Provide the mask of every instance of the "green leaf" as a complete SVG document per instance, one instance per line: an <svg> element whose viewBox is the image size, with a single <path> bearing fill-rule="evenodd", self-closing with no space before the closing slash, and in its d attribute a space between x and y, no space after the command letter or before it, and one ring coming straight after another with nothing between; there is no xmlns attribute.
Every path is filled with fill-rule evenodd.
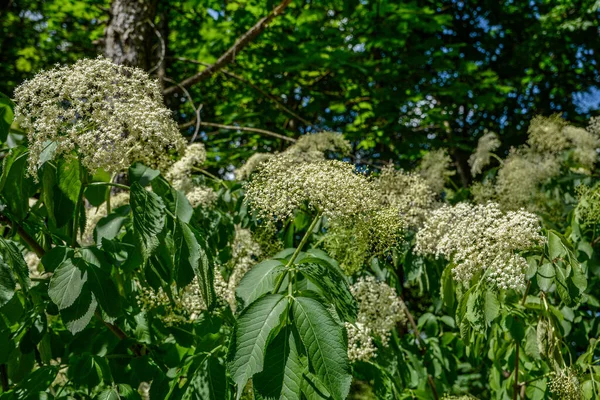
<svg viewBox="0 0 600 400"><path fill-rule="evenodd" d="M253 377L253 385L260 398L266 400L286 399L293 400L300 400L304 367L301 363L297 348L296 341L291 329L286 327L274 339L267 348L265 359L265 369Z"/></svg>
<svg viewBox="0 0 600 400"><path fill-rule="evenodd" d="M165 207L160 197L153 193L146 190L139 183L135 182L131 186L131 191L130 204L133 216L133 229L137 237L141 252L145 259L151 256L158 246L159 242L157 235L162 232L165 224Z"/></svg>
<svg viewBox="0 0 600 400"><path fill-rule="evenodd" d="M103 204L106 200L107 195L111 187L107 185L93 185L87 187L85 191L85 196L92 206L97 207ZM92 176L91 182L110 182L111 177L110 174L105 171L100 169Z"/></svg>
<svg viewBox="0 0 600 400"><path fill-rule="evenodd" d="M317 300L306 297L295 297L293 304L293 310L294 320L316 375L325 386L335 400L345 399L349 392L352 379L347 354L347 346L342 327L332 317L326 308Z"/></svg>
<svg viewBox="0 0 600 400"><path fill-rule="evenodd" d="M320 259L310 257L304 259L297 264L299 271L303 273L314 285L321 289L321 294L330 302L334 305L342 318L346 321L354 322L358 311L358 307L350 291L346 277L340 270Z"/></svg>
<svg viewBox="0 0 600 400"><path fill-rule="evenodd" d="M555 271L554 267L552 263L545 263L538 268L537 275L537 280L540 290L545 291L549 291L555 278Z"/></svg>
<svg viewBox="0 0 600 400"><path fill-rule="evenodd" d="M27 175L28 157L28 150L22 147L12 148L4 159L2 169L2 174L0 177L0 191L4 196L9 211L19 220L23 220L26 216L29 209L29 198L34 186L32 178Z"/></svg>
<svg viewBox="0 0 600 400"><path fill-rule="evenodd" d="M97 302L88 285L84 285L83 289L72 305L60 311L63 321L71 333L75 334L83 330L89 323L97 307Z"/></svg>
<svg viewBox="0 0 600 400"><path fill-rule="evenodd" d="M119 293L115 284L107 272L98 267L87 264L88 282L91 290L101 307L108 316L113 317L118 317L121 313L121 301Z"/></svg>
<svg viewBox="0 0 600 400"><path fill-rule="evenodd" d="M557 292L564 303L568 306L572 306L577 302L571 295L571 291L569 289L569 282L567 281L568 273L561 265L555 264L555 279Z"/></svg>
<svg viewBox="0 0 600 400"><path fill-rule="evenodd" d="M484 311L485 321L487 326L491 326L491 323L499 316L500 312L500 302L498 301L497 294L490 290L485 291L484 304Z"/></svg>
<svg viewBox="0 0 600 400"><path fill-rule="evenodd" d="M71 306L81 294L84 285L88 279L85 262L82 258L74 260L68 257L55 271L50 281L48 289L48 294L50 298L61 310Z"/></svg>
<svg viewBox="0 0 600 400"><path fill-rule="evenodd" d="M257 299L263 295L270 292L274 289L276 282L281 274L285 271L285 265L279 260L266 260L251 268L243 277L236 289L236 294L242 301L245 306L252 303Z"/></svg>
<svg viewBox="0 0 600 400"><path fill-rule="evenodd" d="M82 187L81 176L81 168L78 157L72 154L70 155L59 159L57 167L57 176L58 186L60 190L72 203L76 204L78 200L81 187Z"/></svg>
<svg viewBox="0 0 600 400"><path fill-rule="evenodd" d="M118 400L122 399L118 392L115 388L110 388L106 389L97 395L96 399L99 400Z"/></svg>
<svg viewBox="0 0 600 400"><path fill-rule="evenodd" d="M126 225L129 220L130 206L123 206L116 209L112 210L111 214L99 220L94 230L94 239L96 243L102 243L103 239L113 240L118 235L124 225Z"/></svg>
<svg viewBox="0 0 600 400"><path fill-rule="evenodd" d="M136 161L129 169L129 180L130 184L137 183L143 187L144 187L150 184L153 179L160 175L160 171L154 170Z"/></svg>
<svg viewBox="0 0 600 400"><path fill-rule="evenodd" d="M182 400L194 400L198 399L215 400L227 399L227 380L225 367L214 357L208 356L201 364L190 380L190 384L183 395Z"/></svg>
<svg viewBox="0 0 600 400"><path fill-rule="evenodd" d="M10 266L0 257L0 308L6 304L13 298L15 291L16 287L16 283L11 270Z"/></svg>
<svg viewBox="0 0 600 400"><path fill-rule="evenodd" d="M193 212L194 211L185 194L172 188L166 180L161 176L152 180L152 184L153 192L160 196L168 209L171 213L184 222L189 223L191 219Z"/></svg>
<svg viewBox="0 0 600 400"><path fill-rule="evenodd" d="M14 107L15 105L10 98L1 93L0 94L0 142L6 143L7 139L10 128L14 118Z"/></svg>
<svg viewBox="0 0 600 400"><path fill-rule="evenodd" d="M214 291L214 281L213 268L210 264L205 249L201 246L197 236L192 230L189 225L182 221L178 220L174 239L175 243L175 279L178 286L182 287L188 284L192 281L194 274L197 276L199 284L206 306L210 309L216 298Z"/></svg>
<svg viewBox="0 0 600 400"><path fill-rule="evenodd" d="M23 290L27 291L30 285L29 270L21 252L15 243L15 242L0 237L0 253L3 257L4 261L11 267L13 276L20 285Z"/></svg>
<svg viewBox="0 0 600 400"><path fill-rule="evenodd" d="M16 390L17 398L22 399L31 399L40 392L46 391L50 386L56 377L58 372L56 367L46 366L42 366L31 373L21 382L19 384Z"/></svg>
<svg viewBox="0 0 600 400"><path fill-rule="evenodd" d="M563 257L567 255L567 250L563 244L562 240L556 232L550 231L548 233L548 247L550 258L553 260Z"/></svg>
<svg viewBox="0 0 600 400"><path fill-rule="evenodd" d="M282 323L289 303L282 294L268 294L253 303L241 313L237 321L229 354L229 371L232 378L237 385L237 399L239 399L249 379L255 374L263 370L265 351L270 338L276 334Z"/></svg>

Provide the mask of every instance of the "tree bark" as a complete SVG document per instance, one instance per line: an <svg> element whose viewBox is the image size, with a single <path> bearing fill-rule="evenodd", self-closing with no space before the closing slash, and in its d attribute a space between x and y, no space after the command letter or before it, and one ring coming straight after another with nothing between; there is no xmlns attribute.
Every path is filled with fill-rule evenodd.
<svg viewBox="0 0 600 400"><path fill-rule="evenodd" d="M151 48L155 34L151 23L156 16L157 0L112 0L110 12L111 16L105 31L105 56L117 64L133 66L148 70L153 66L154 55Z"/></svg>

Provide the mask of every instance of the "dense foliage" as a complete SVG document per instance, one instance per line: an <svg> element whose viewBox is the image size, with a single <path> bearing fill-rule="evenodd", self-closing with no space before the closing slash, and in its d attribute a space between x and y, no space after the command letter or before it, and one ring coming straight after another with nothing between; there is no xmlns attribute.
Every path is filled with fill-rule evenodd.
<svg viewBox="0 0 600 400"><path fill-rule="evenodd" d="M245 2L131 2L156 5L156 19L141 21L157 35L148 44L154 57L130 67L96 55L95 45L110 36L102 32L106 7L127 3L120 1L9 2L0 18L3 81L0 105L0 400L43 399L317 399L594 399L600 397L598 350L600 300L594 290L600 283L600 185L599 180L600 120L577 108L572 93L589 89L598 78L596 42L588 33L598 27L598 5L593 2L427 2L422 4L390 2ZM259 38L214 73L191 85L184 82L203 61L214 61L269 9L286 6ZM194 18L203 18L200 44Z"/></svg>

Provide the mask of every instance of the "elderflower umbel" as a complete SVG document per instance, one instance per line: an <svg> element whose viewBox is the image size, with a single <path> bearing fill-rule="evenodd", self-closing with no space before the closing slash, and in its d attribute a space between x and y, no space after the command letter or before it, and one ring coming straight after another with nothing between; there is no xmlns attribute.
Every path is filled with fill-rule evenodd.
<svg viewBox="0 0 600 400"><path fill-rule="evenodd" d="M325 160L328 153L336 152L342 155L348 155L352 149L349 142L343 138L341 134L330 132L322 132L313 134L307 134L300 137L297 142L285 150L282 154L285 154L290 162L308 162L321 160ZM275 154L267 153L256 153L249 158L245 164L236 171L236 178L240 180L248 179L253 172L264 162L272 158Z"/></svg>
<svg viewBox="0 0 600 400"><path fill-rule="evenodd" d="M231 247L232 251L232 257L230 263L231 273L227 285L227 290L228 296L226 299L235 313L237 303L235 296L235 291L243 277L257 262L261 254L261 250L260 246L254 239L250 230L242 228L237 224L235 227L235 236Z"/></svg>
<svg viewBox="0 0 600 400"><path fill-rule="evenodd" d="M435 193L439 193L443 191L445 184L449 177L454 175L455 171L451 169L452 161L451 157L445 152L447 151L443 149L428 151L422 159L417 169L418 174L426 181Z"/></svg>
<svg viewBox="0 0 600 400"><path fill-rule="evenodd" d="M167 326L171 326L182 323L191 322L197 319L206 308L196 276L191 283L184 288L177 288L174 282L171 287L173 295L173 301L170 300L166 292L161 288L156 292L152 288L140 287L137 297L137 303L144 311L157 310L157 315Z"/></svg>
<svg viewBox="0 0 600 400"><path fill-rule="evenodd" d="M524 286L527 264L526 259L516 253L541 245L544 239L540 234L539 222L535 215L522 210L503 213L497 204L475 205L461 203L455 206L444 206L434 211L421 230L417 234L415 251L423 255L430 254L437 257L442 256L453 262L454 267L452 271L455 279L468 285L472 278L481 272L485 273L487 281L501 289L517 289Z"/></svg>
<svg viewBox="0 0 600 400"><path fill-rule="evenodd" d="M321 160L309 162L297 163L289 155L283 154L274 157L262 165L260 169L246 186L246 200L260 218L267 220L285 220L291 217L296 210L306 203L311 209L321 211L323 215L332 220L339 220L374 209L377 196L371 183L364 175L357 173L352 165L344 162L333 160Z"/></svg>
<svg viewBox="0 0 600 400"><path fill-rule="evenodd" d="M428 184L420 175L399 170L395 170L392 166L382 168L380 175L373 181L381 195L381 201L385 204L397 208L407 225L413 228L417 228L421 226L427 214L437 206L436 196Z"/></svg>
<svg viewBox="0 0 600 400"><path fill-rule="evenodd" d="M348 357L351 362L360 361L368 361L376 356L377 349L373 341L371 330L365 324L358 322L353 324L346 322L345 327L347 331L348 341Z"/></svg>
<svg viewBox="0 0 600 400"><path fill-rule="evenodd" d="M479 139L477 149L470 157L468 162L471 167L471 172L474 176L480 174L486 166L490 163L490 159L494 151L500 147L501 143L496 134L492 132L487 132Z"/></svg>
<svg viewBox="0 0 600 400"><path fill-rule="evenodd" d="M173 164L165 176L175 189L185 192L189 191L193 187L192 178L192 168L201 165L206 161L206 153L204 145L201 143L193 143L185 148L185 152L182 158Z"/></svg>
<svg viewBox="0 0 600 400"><path fill-rule="evenodd" d="M542 183L558 174L560 170L560 164L555 156L548 154L542 154L536 153L522 149L520 150L511 149L510 155L506 158L502 167L498 173L495 191L498 202L506 209L518 209L523 207L527 207L533 210L535 200L539 197L539 188Z"/></svg>
<svg viewBox="0 0 600 400"><path fill-rule="evenodd" d="M185 143L169 110L163 105L160 86L141 69L117 65L106 59L100 58L80 60L70 66L59 66L51 70L40 72L32 79L23 83L15 91L15 119L21 119L21 127L27 131L29 143L29 171L32 176L45 160L58 157L74 150L78 153L84 166L92 173L101 168L110 173L122 171L136 161L140 161L149 166L162 169L170 163L169 150L181 151Z"/></svg>
<svg viewBox="0 0 600 400"><path fill-rule="evenodd" d="M370 348L373 344L363 338L367 332L372 338L378 338L381 342L383 346L387 346L391 332L398 323L406 324L406 316L404 313L404 305L401 299L397 295L394 289L384 282L379 282L373 277L369 276L367 277L359 278L356 283L351 286L351 291L357 302L359 307L356 321L353 328L348 329L349 339L349 343L360 344L367 345L366 349L352 349L353 355L364 357L374 352ZM357 335L351 338L351 334Z"/></svg>
<svg viewBox="0 0 600 400"><path fill-rule="evenodd" d="M30 278L37 278L41 277L41 272L39 267L40 265L40 258L33 252L29 252L29 251L24 254L24 259L28 267L29 275Z"/></svg>
<svg viewBox="0 0 600 400"><path fill-rule="evenodd" d="M565 400L581 400L583 397L579 380L575 372L570 368L568 368L554 373L554 377L550 381L548 386L550 390L558 399Z"/></svg>

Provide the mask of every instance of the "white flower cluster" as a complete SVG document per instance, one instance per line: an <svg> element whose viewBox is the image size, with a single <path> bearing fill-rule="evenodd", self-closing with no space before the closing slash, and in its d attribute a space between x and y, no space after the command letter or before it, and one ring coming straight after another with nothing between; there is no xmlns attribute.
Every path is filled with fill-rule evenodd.
<svg viewBox="0 0 600 400"><path fill-rule="evenodd" d="M258 261L261 255L261 250L260 245L254 240L250 230L242 228L237 224L235 227L235 236L231 247L232 251L232 258L230 262L231 273L227 282L227 287L224 292L226 296L225 299L230 305L234 313L237 305L235 294L236 289L243 277Z"/></svg>
<svg viewBox="0 0 600 400"><path fill-rule="evenodd" d="M443 191L446 182L451 176L455 175L455 171L451 168L452 164L452 160L451 158L444 149L439 149L430 151L425 154L417 168L417 172L429 185L435 193L439 193Z"/></svg>
<svg viewBox="0 0 600 400"><path fill-rule="evenodd" d="M30 278L40 278L42 274L39 267L41 261L39 257L33 252L27 251L24 255L24 259L28 267L29 275Z"/></svg>
<svg viewBox="0 0 600 400"><path fill-rule="evenodd" d="M548 385L549 389L558 399L565 400L580 400L584 397L581 388L578 377L573 369L568 368L554 373L554 377L550 381Z"/></svg>
<svg viewBox="0 0 600 400"><path fill-rule="evenodd" d="M479 139L476 151L471 155L468 162L471 167L471 172L473 176L479 175L490 162L493 152L500 147L501 143L496 134L492 132L487 132Z"/></svg>
<svg viewBox="0 0 600 400"><path fill-rule="evenodd" d="M429 212L437 207L436 196L429 185L420 175L399 170L395 170L392 166L382 168L380 175L373 181L381 194L382 203L388 205L397 209L405 221L407 225L413 228L417 228L421 226Z"/></svg>
<svg viewBox="0 0 600 400"><path fill-rule="evenodd" d="M372 339L378 338L383 346L387 346L391 332L398 323L405 324L406 320L403 302L397 295L394 289L384 282L378 282L374 277L359 278L356 283L351 286L351 292L357 301L359 308L356 323L351 326L347 325L349 348L349 359L354 360L367 360L375 355L375 350ZM367 339L368 335L372 340Z"/></svg>
<svg viewBox="0 0 600 400"><path fill-rule="evenodd" d="M80 243L83 245L90 245L94 243L94 231L97 224L101 219L107 216L107 207L106 202L96 208L86 208L86 226L80 237ZM129 203L129 192L120 192L111 196L110 200L111 206L114 209Z"/></svg>
<svg viewBox="0 0 600 400"><path fill-rule="evenodd" d="M417 233L415 251L422 255L443 256L455 265L452 271L455 279L468 285L472 278L483 272L488 282L502 289L517 289L524 286L525 278L526 260L516 252L527 250L543 244L544 239L540 234L540 226L536 215L522 210L503 213L497 204L473 205L461 203L455 206L444 206L434 211L421 230Z"/></svg>
<svg viewBox="0 0 600 400"><path fill-rule="evenodd" d="M594 120L591 120L590 125L587 130L582 128L578 128L570 125L558 115L547 117L536 116L531 122L528 132L529 136L528 143L534 151L542 154L546 153L555 155L566 150L571 150L573 160L584 169L591 170L598 159L598 153L597 151L600 147L600 133L595 129Z"/></svg>
<svg viewBox="0 0 600 400"><path fill-rule="evenodd" d="M45 160L57 157L75 150L79 155L84 166L92 173L100 168L112 174L123 170L138 160L151 167L163 169L170 164L169 150L182 151L184 143L169 109L164 106L159 85L140 69L117 65L104 58L80 60L73 65L60 67L39 73L31 80L25 82L15 90L15 118L21 121L21 127L28 131L29 147L29 170L32 176Z"/></svg>
<svg viewBox="0 0 600 400"><path fill-rule="evenodd" d="M349 142L344 139L343 135L331 132L322 132L313 134L307 134L300 137L297 142L285 150L282 154L286 154L288 160L298 162L309 162L327 159L327 153L336 152L342 155L346 155L350 153L352 148ZM242 180L248 179L253 172L264 162L274 157L274 154L268 153L254 153L246 162L243 166L236 170L235 174L237 179Z"/></svg>
<svg viewBox="0 0 600 400"><path fill-rule="evenodd" d="M153 289L140 286L137 296L137 303L144 311L158 310L157 316L168 326L176 325L181 323L192 322L198 318L202 312L206 310L206 306L202 297L202 293L196 276L191 283L184 288L177 288L174 282L171 286L171 290L173 294L172 302L166 292L161 287L156 293Z"/></svg>
<svg viewBox="0 0 600 400"><path fill-rule="evenodd" d="M166 178L176 190L187 192L193 187L192 176L193 167L201 166L206 160L206 151L204 145L201 143L193 143L185 148L184 155L178 161L173 164L165 176Z"/></svg>
<svg viewBox="0 0 600 400"><path fill-rule="evenodd" d="M518 150L512 149L509 155L504 162L503 167L499 170L495 189L495 194L501 204L507 209L517 209L530 205L534 207L533 203L540 195L539 188L542 183L555 176L560 172L560 165L557 158L551 155L536 153L525 150Z"/></svg>
<svg viewBox="0 0 600 400"><path fill-rule="evenodd" d="M260 218L267 220L285 220L291 217L295 211L305 205L314 210L318 210L331 220L339 220L374 210L377 199L377 195L372 184L364 175L357 173L352 165L344 162L333 160L321 160L298 163L288 154L281 154L264 163L246 186L246 199L251 208L255 210Z"/></svg>
<svg viewBox="0 0 600 400"><path fill-rule="evenodd" d="M345 322L345 327L347 331L348 341L348 357L351 362L362 361L368 361L376 356L377 349L373 340L371 329L364 325L363 323L357 322L353 324L351 323Z"/></svg>
<svg viewBox="0 0 600 400"><path fill-rule="evenodd" d="M209 207L215 203L217 199L217 195L212 188L204 186L196 186L192 179L194 167L198 167L206 161L206 151L203 143L193 143L185 148L185 152L182 158L173 164L166 174L166 178L176 190L183 192L193 208L200 206Z"/></svg>

